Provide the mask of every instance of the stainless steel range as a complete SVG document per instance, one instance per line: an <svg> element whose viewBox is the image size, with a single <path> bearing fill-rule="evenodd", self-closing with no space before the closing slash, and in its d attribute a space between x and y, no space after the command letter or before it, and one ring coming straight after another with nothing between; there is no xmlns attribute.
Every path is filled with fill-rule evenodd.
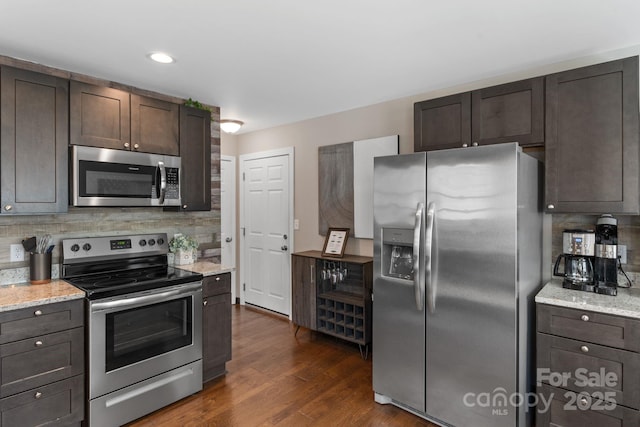
<svg viewBox="0 0 640 427"><path fill-rule="evenodd" d="M167 263L168 242L166 234L138 235L67 239L62 242L62 278L86 292L88 335L88 391L87 418L91 427L106 426L119 426L196 392L202 389L202 275L170 267Z"/></svg>

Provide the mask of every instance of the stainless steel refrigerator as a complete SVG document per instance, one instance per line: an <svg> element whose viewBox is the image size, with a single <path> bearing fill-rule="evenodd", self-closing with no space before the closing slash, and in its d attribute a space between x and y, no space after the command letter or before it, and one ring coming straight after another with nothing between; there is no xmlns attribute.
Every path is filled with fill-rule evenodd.
<svg viewBox="0 0 640 427"><path fill-rule="evenodd" d="M516 143L511 143L374 158L373 386L376 402L394 404L440 425L479 427L529 426L534 409L521 402L534 388L533 366L534 296L542 284L543 215L541 205L542 171L540 162L523 152Z"/></svg>

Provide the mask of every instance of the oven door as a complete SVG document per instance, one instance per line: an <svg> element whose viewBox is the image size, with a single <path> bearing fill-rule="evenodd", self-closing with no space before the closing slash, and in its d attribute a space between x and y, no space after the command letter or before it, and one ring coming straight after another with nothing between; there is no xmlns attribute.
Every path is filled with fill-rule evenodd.
<svg viewBox="0 0 640 427"><path fill-rule="evenodd" d="M202 358L202 281L89 302L89 366L90 400L140 381L150 378Z"/></svg>
<svg viewBox="0 0 640 427"><path fill-rule="evenodd" d="M180 183L179 170L181 162L179 157L82 146L72 146L71 152L73 169L71 192L71 201L74 206L165 206L180 205Z"/></svg>

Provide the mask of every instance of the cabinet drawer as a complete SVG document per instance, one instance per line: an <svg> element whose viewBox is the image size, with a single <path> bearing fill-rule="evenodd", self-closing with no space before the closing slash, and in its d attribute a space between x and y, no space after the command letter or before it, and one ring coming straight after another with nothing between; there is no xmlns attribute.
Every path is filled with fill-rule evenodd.
<svg viewBox="0 0 640 427"><path fill-rule="evenodd" d="M543 385L537 389L541 401L548 402L548 408L543 403L539 403L537 408L536 427L637 427L640 422L640 413L636 410L630 409L620 405L614 405L596 400L580 402L581 397L572 392L553 387Z"/></svg>
<svg viewBox="0 0 640 427"><path fill-rule="evenodd" d="M537 311L538 331L550 334L628 350L640 353L640 321L616 316L574 309L538 304Z"/></svg>
<svg viewBox="0 0 640 427"><path fill-rule="evenodd" d="M203 297L206 297L223 294L231 294L231 273L225 273L212 276L204 277L203 282Z"/></svg>
<svg viewBox="0 0 640 427"><path fill-rule="evenodd" d="M84 378L82 374L71 378L41 387L0 400L0 427L21 426L65 426L82 421L84 417Z"/></svg>
<svg viewBox="0 0 640 427"><path fill-rule="evenodd" d="M84 299L48 304L0 313L0 344L25 339L30 337L43 335L77 327L83 326L84 312Z"/></svg>
<svg viewBox="0 0 640 427"><path fill-rule="evenodd" d="M537 353L538 379L576 392L585 392L597 397L614 400L619 404L640 409L640 354L576 340L538 333L537 338ZM554 379L541 378L541 369L547 369ZM561 373L566 379L561 381L558 377Z"/></svg>
<svg viewBox="0 0 640 427"><path fill-rule="evenodd" d="M84 328L76 328L71 330L35 337L7 344L0 345L0 397L4 397L49 383L71 377L82 373L84 369Z"/></svg>

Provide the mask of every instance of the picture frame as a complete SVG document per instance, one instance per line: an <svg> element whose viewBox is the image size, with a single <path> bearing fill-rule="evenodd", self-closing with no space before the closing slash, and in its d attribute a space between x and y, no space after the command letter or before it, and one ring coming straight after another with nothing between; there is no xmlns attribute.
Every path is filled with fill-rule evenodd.
<svg viewBox="0 0 640 427"><path fill-rule="evenodd" d="M339 258L343 257L350 230L350 228L335 228L329 227L325 239L322 251L322 256L329 257L335 257Z"/></svg>

